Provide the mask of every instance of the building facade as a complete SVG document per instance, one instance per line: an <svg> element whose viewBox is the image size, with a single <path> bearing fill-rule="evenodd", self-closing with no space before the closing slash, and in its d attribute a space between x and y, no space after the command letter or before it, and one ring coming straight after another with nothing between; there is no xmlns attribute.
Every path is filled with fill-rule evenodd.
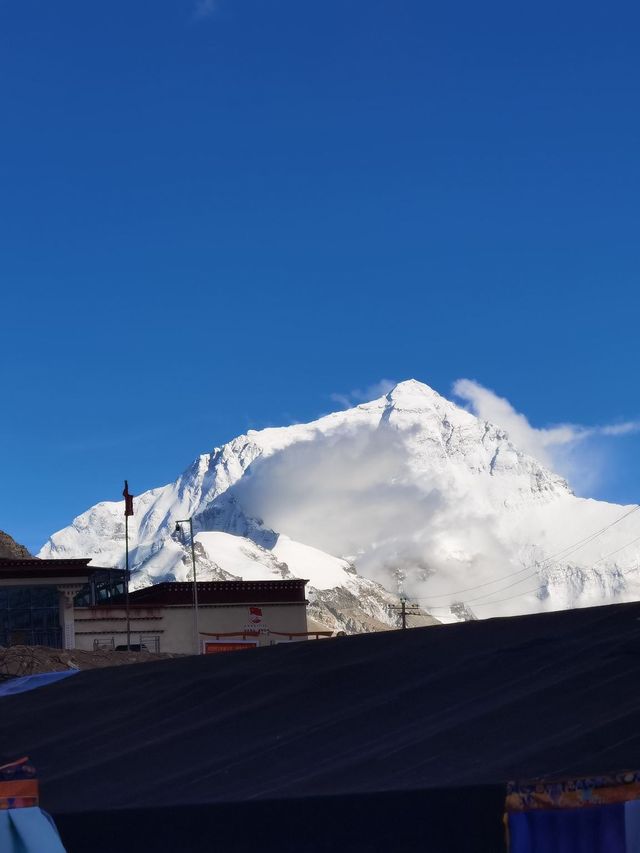
<svg viewBox="0 0 640 853"><path fill-rule="evenodd" d="M90 559L66 559L44 560L36 558L2 558L0 562L0 645L45 645L57 648L75 648L75 608L77 600L94 606L105 604L122 596L124 588L124 573L119 570L88 566Z"/></svg>
<svg viewBox="0 0 640 853"><path fill-rule="evenodd" d="M194 585L190 583L163 583L131 592L127 610L124 593L124 571L89 565L90 559L53 560L29 559L0 559L0 645L43 645L56 648L93 650L138 647L154 652L186 654L239 650L327 636L330 632L307 632L306 580L203 582L197 584L198 608L194 608Z"/></svg>
<svg viewBox="0 0 640 853"><path fill-rule="evenodd" d="M129 610L130 642L152 651L190 654L249 649L260 646L305 640L310 637L323 636L328 632L307 633L305 580L297 580L198 582L197 587L198 602L196 631L192 583L160 583L131 593ZM77 647L85 649L118 647L127 642L127 615L124 604L120 602L75 609L75 634Z"/></svg>

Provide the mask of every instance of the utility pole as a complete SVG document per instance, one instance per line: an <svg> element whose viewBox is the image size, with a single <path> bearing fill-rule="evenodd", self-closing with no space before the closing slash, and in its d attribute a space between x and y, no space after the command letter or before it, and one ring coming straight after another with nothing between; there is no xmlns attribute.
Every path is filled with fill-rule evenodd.
<svg viewBox="0 0 640 853"><path fill-rule="evenodd" d="M193 575L193 620L194 642L194 650L196 655L200 654L200 644L198 608L198 595L196 569L196 562L193 529L193 522L192 518L181 520L177 520L175 530L181 532L180 524L189 524Z"/></svg>
<svg viewBox="0 0 640 853"><path fill-rule="evenodd" d="M415 616L420 615L420 610L418 605L408 604L406 599L403 595L401 598L400 605L389 605L390 612L399 613L401 618L401 628L406 631L407 628L407 616Z"/></svg>

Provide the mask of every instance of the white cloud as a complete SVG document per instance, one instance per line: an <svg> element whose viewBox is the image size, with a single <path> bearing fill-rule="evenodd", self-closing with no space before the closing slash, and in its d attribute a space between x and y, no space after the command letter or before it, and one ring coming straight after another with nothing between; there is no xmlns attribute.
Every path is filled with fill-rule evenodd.
<svg viewBox="0 0 640 853"><path fill-rule="evenodd" d="M193 15L194 19L201 20L209 17L214 14L218 7L218 0L197 0Z"/></svg>
<svg viewBox="0 0 640 853"><path fill-rule="evenodd" d="M574 424L558 424L543 428L533 427L525 415L516 411L509 401L475 381L467 379L459 379L454 383L453 394L466 401L474 414L504 429L515 446L535 458L540 462L572 480L576 478L584 479L584 473L589 468L587 461L576 458L576 450L585 440L600 437L611 437L627 435L640 430L640 421L630 421L599 426L586 426Z"/></svg>
<svg viewBox="0 0 640 853"><path fill-rule="evenodd" d="M496 572L496 566L512 566L512 554L488 522L491 510L482 486L474 495L466 490L466 479L454 484L443 469L417 470L409 447L416 427L408 424L399 429L384 422L341 426L328 433L318 432L313 439L296 442L280 451L254 461L245 474L223 497L268 528L333 555L355 560L360 573L395 591L400 567L406 594L413 596L441 595L459 587L489 580ZM438 605L446 606L446 601L438 599Z"/></svg>
<svg viewBox="0 0 640 853"><path fill-rule="evenodd" d="M347 393L332 393L330 397L332 401L336 402L345 408L350 408L361 403L371 401L387 394L398 383L394 380L384 378L363 389L354 389Z"/></svg>
<svg viewBox="0 0 640 853"><path fill-rule="evenodd" d="M638 431L640 428L640 422L630 421L632 422L625 422L618 424L607 425L597 429L601 435L614 436L626 435Z"/></svg>

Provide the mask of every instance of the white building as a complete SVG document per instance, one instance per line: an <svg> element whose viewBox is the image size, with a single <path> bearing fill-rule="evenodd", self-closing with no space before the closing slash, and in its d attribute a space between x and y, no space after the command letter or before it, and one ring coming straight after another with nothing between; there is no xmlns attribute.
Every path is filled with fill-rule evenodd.
<svg viewBox="0 0 640 853"><path fill-rule="evenodd" d="M207 653L244 649L325 636L330 632L307 632L305 580L198 582L197 632L193 583L163 583L133 592L129 597L128 622L124 596L124 571L91 566L88 559L0 559L0 645L44 645L53 647L86 649L126 647L128 637L130 646L144 646L150 651L181 653Z"/></svg>

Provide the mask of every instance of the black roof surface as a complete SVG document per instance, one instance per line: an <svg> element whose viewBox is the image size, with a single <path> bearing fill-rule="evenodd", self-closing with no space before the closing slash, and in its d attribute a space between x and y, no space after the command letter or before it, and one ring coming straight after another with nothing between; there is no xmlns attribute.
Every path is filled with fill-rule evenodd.
<svg viewBox="0 0 640 853"><path fill-rule="evenodd" d="M387 812L397 820L403 806L421 797L416 819L421 827L432 806L439 820L459 821L486 796L495 809L507 779L591 774L640 767L640 604L636 603L297 643L235 654L179 659L84 672L54 685L0 700L0 758L30 755L42 778L42 805L68 825L63 813L73 814L76 828L82 824L77 812L128 815L160 814L158 806L175 815L204 808L206 814L256 814L261 808L273 817L283 805L313 819L320 808L329 809L329 822L357 812L359 801L378 814L381 797L401 810ZM424 848L435 851L501 849L495 846L456 846L450 835L446 846ZM279 850L341 850L340 846L285 847L279 838ZM452 797L448 807L435 805L441 796ZM349 849L378 850L371 838L369 845ZM251 849L227 843L226 850Z"/></svg>

